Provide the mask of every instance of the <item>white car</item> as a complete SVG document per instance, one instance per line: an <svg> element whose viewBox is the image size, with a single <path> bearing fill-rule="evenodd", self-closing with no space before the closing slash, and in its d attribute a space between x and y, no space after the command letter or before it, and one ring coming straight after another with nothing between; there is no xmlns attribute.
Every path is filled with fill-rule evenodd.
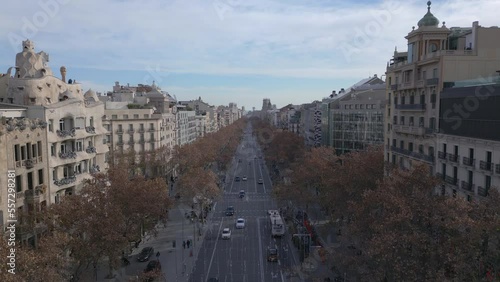
<svg viewBox="0 0 500 282"><path fill-rule="evenodd" d="M222 232L222 239L230 239L231 235L231 230L228 228L224 228Z"/></svg>
<svg viewBox="0 0 500 282"><path fill-rule="evenodd" d="M247 177L245 176L243 176L242 179L242 181L247 181Z"/></svg>
<svg viewBox="0 0 500 282"><path fill-rule="evenodd" d="M236 228L239 229L245 228L245 219L241 218L238 218L236 222Z"/></svg>

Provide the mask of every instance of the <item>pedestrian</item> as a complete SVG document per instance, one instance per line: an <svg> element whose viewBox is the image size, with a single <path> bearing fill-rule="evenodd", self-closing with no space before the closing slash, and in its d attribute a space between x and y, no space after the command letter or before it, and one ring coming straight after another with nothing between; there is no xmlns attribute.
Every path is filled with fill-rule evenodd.
<svg viewBox="0 0 500 282"><path fill-rule="evenodd" d="M186 247L186 242L184 240L182 244L183 245L183 249L187 248Z"/></svg>
<svg viewBox="0 0 500 282"><path fill-rule="evenodd" d="M188 239L186 244L188 249L189 249L190 245L190 240Z"/></svg>

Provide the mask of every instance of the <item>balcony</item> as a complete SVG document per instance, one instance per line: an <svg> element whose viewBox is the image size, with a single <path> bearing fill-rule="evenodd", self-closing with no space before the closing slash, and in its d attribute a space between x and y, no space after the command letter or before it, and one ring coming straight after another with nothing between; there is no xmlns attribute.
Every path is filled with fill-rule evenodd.
<svg viewBox="0 0 500 282"><path fill-rule="evenodd" d="M438 158L444 160L448 159L447 158L447 153L440 151L438 153Z"/></svg>
<svg viewBox="0 0 500 282"><path fill-rule="evenodd" d="M90 146L86 148L86 151L88 154L97 153L96 150L96 148L92 146Z"/></svg>
<svg viewBox="0 0 500 282"><path fill-rule="evenodd" d="M484 188L480 186L479 185L477 191L478 195L485 197L488 196L488 192L489 188Z"/></svg>
<svg viewBox="0 0 500 282"><path fill-rule="evenodd" d="M475 185L474 184L463 181L461 183L461 188L465 190L473 192L475 187Z"/></svg>
<svg viewBox="0 0 500 282"><path fill-rule="evenodd" d="M43 190L41 186L42 185L38 186L34 189L29 189L24 191L25 195L25 199L29 201L39 201L40 196L44 195L43 194Z"/></svg>
<svg viewBox="0 0 500 282"><path fill-rule="evenodd" d="M445 179L445 175L444 175L440 173L436 173L436 177L444 181Z"/></svg>
<svg viewBox="0 0 500 282"><path fill-rule="evenodd" d="M94 174L100 172L100 167L97 165L93 165L89 168L89 172L92 174Z"/></svg>
<svg viewBox="0 0 500 282"><path fill-rule="evenodd" d="M144 144L145 142L145 140L143 139L141 139L137 142L140 144Z"/></svg>
<svg viewBox="0 0 500 282"><path fill-rule="evenodd" d="M149 142L155 142L156 140L156 138L151 138L150 137Z"/></svg>
<svg viewBox="0 0 500 282"><path fill-rule="evenodd" d="M437 86L439 82L439 78L431 78L426 80L426 85L429 86Z"/></svg>
<svg viewBox="0 0 500 282"><path fill-rule="evenodd" d="M116 132L118 134L123 134L123 129L117 129Z"/></svg>
<svg viewBox="0 0 500 282"><path fill-rule="evenodd" d="M133 140L129 140L128 143L129 145L133 146L135 143L136 142L132 139Z"/></svg>
<svg viewBox="0 0 500 282"><path fill-rule="evenodd" d="M466 166L476 167L475 166L475 159L472 159L467 157L463 157L463 159L462 164Z"/></svg>
<svg viewBox="0 0 500 282"><path fill-rule="evenodd" d="M74 137L75 135L75 128L74 128L70 130L57 130L56 133L58 136L58 137L62 137L63 138L69 136Z"/></svg>
<svg viewBox="0 0 500 282"><path fill-rule="evenodd" d="M458 179L450 176L445 176L445 182L453 186L457 186L458 184Z"/></svg>
<svg viewBox="0 0 500 282"><path fill-rule="evenodd" d="M59 152L59 157L63 159L68 159L73 158L71 159L76 159L77 155L77 153L73 151L68 151L66 152Z"/></svg>
<svg viewBox="0 0 500 282"><path fill-rule="evenodd" d="M27 168L25 169L30 169L34 167L35 161L32 159L28 159L24 161L24 166Z"/></svg>
<svg viewBox="0 0 500 282"><path fill-rule="evenodd" d="M414 88L414 82L412 81L408 81L410 82L405 82L401 84L401 88L399 89L409 89Z"/></svg>
<svg viewBox="0 0 500 282"><path fill-rule="evenodd" d="M61 186L69 184L76 182L76 176L74 175L58 180L54 180L54 184L58 186Z"/></svg>
<svg viewBox="0 0 500 282"><path fill-rule="evenodd" d="M480 161L480 166L479 166L481 170L488 171L492 172L493 168L493 163L482 161Z"/></svg>
<svg viewBox="0 0 500 282"><path fill-rule="evenodd" d="M91 134L95 134L96 133L95 131L95 127L91 126L86 126L88 127L85 127L86 132Z"/></svg>
<svg viewBox="0 0 500 282"><path fill-rule="evenodd" d="M423 136L425 132L425 128L423 127L408 126L400 125L393 125L393 130L398 133L404 134L408 134L420 136Z"/></svg>
<svg viewBox="0 0 500 282"><path fill-rule="evenodd" d="M446 154L448 155L448 159L451 163L452 162L458 163L459 157L458 155L451 154Z"/></svg>
<svg viewBox="0 0 500 282"><path fill-rule="evenodd" d="M398 85L397 84L393 84L392 86L391 84L391 90L398 90Z"/></svg>
<svg viewBox="0 0 500 282"><path fill-rule="evenodd" d="M125 143L123 141L119 141L118 140L117 145L122 145Z"/></svg>
<svg viewBox="0 0 500 282"><path fill-rule="evenodd" d="M145 132L144 128L139 128L141 129L138 129L139 134L140 133L144 133Z"/></svg>
<svg viewBox="0 0 500 282"><path fill-rule="evenodd" d="M153 128L149 128L148 131L150 132L154 132L156 130Z"/></svg>
<svg viewBox="0 0 500 282"><path fill-rule="evenodd" d="M426 107L426 104L399 104L395 105L395 108L399 110L417 111L425 111Z"/></svg>
<svg viewBox="0 0 500 282"><path fill-rule="evenodd" d="M434 163L434 156L432 155L426 155L422 153L409 151L410 150L403 149L393 146L391 146L391 151L404 155L421 160L431 163Z"/></svg>
<svg viewBox="0 0 500 282"><path fill-rule="evenodd" d="M500 164L496 164L495 167L495 173L500 174Z"/></svg>
<svg viewBox="0 0 500 282"><path fill-rule="evenodd" d="M136 131L133 129L128 129L128 133L131 134L132 134Z"/></svg>

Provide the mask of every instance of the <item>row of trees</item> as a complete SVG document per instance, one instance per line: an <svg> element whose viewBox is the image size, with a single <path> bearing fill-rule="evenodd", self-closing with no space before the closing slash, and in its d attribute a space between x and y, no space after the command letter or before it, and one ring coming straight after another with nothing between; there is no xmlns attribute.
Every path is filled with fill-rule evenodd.
<svg viewBox="0 0 500 282"><path fill-rule="evenodd" d="M190 144L170 150L162 148L149 152L139 153L132 151L122 152L113 152L108 170L104 173L98 173L84 183L84 187L77 194L63 197L60 203L51 205L45 210L20 216L23 226L29 226L31 230L44 230L35 243L36 248L16 243L16 275L7 273L8 266L4 264L0 265L0 281L67 281L90 280L89 273L96 273L96 267L106 261L110 277L114 269L120 266L122 254L128 252L145 232L156 236L158 223L166 223L169 209L174 202L169 198L168 173L177 168L179 175L177 187L182 197L190 199L195 196L206 198L214 198L218 196L218 173L227 167L237 147L245 121L241 120ZM0 240L0 256L6 258L10 248L3 237Z"/></svg>
<svg viewBox="0 0 500 282"><path fill-rule="evenodd" d="M331 250L330 258L334 265L350 273L355 273L363 281L481 281L485 279L500 281L500 215L499 196L495 189L487 198L469 202L461 197L449 197L436 194L436 188L442 184L440 180L429 174L428 165L417 165L410 172L384 166L382 147L373 147L365 151L337 155L333 149L324 147L307 149L298 144L304 143L302 138L290 132L275 130L266 125L255 122L262 132L272 132L270 142L261 142L266 151L266 160L269 166L280 172L274 191L279 199L292 201L301 207L318 207L326 213L335 229L339 230L341 247ZM284 144L284 140L299 143L294 145Z"/></svg>

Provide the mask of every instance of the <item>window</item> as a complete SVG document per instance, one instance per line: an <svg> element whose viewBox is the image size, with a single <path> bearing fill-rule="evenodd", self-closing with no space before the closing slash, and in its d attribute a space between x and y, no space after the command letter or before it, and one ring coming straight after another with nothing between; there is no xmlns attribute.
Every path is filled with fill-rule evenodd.
<svg viewBox="0 0 500 282"><path fill-rule="evenodd" d="M419 127L424 127L425 126L424 123L424 117L420 117L419 120Z"/></svg>
<svg viewBox="0 0 500 282"><path fill-rule="evenodd" d="M420 96L420 104L425 104L425 96L426 95L422 94Z"/></svg>
<svg viewBox="0 0 500 282"><path fill-rule="evenodd" d="M81 139L79 140L77 140L76 143L76 151L81 152L79 151L83 151L83 140Z"/></svg>
<svg viewBox="0 0 500 282"><path fill-rule="evenodd" d="M414 99L415 101L414 96L415 95L411 95L410 98L410 104L414 104Z"/></svg>
<svg viewBox="0 0 500 282"><path fill-rule="evenodd" d="M144 118L149 118L149 114L144 114Z"/></svg>
<svg viewBox="0 0 500 282"><path fill-rule="evenodd" d="M42 157L42 142L40 141L37 142L38 152L38 156L41 157Z"/></svg>
<svg viewBox="0 0 500 282"><path fill-rule="evenodd" d="M115 114L116 115L112 115L112 119L115 119L113 120L117 119L117 115Z"/></svg>
<svg viewBox="0 0 500 282"><path fill-rule="evenodd" d="M439 69L435 68L433 70L433 78L437 78L438 76L438 70Z"/></svg>
<svg viewBox="0 0 500 282"><path fill-rule="evenodd" d="M400 142L400 149L404 149L404 142L402 139Z"/></svg>
<svg viewBox="0 0 500 282"><path fill-rule="evenodd" d="M55 120L51 119L49 121L48 127L49 125L49 132L54 132L54 127L53 129L54 121Z"/></svg>
<svg viewBox="0 0 500 282"><path fill-rule="evenodd" d="M94 117L90 117L90 126L93 127L94 127Z"/></svg>
<svg viewBox="0 0 500 282"><path fill-rule="evenodd" d="M57 168L54 168L52 172L52 176L53 180L57 180L58 179L57 176Z"/></svg>
<svg viewBox="0 0 500 282"><path fill-rule="evenodd" d="M60 146L60 152L62 153L66 153L66 144L62 143Z"/></svg>
<svg viewBox="0 0 500 282"><path fill-rule="evenodd" d="M408 150L411 152L413 152L413 143L411 142L409 142L408 146Z"/></svg>
<svg viewBox="0 0 500 282"><path fill-rule="evenodd" d="M34 186L33 179L33 172L29 172L28 174L27 172L27 180L28 188L29 190L33 190Z"/></svg>
<svg viewBox="0 0 500 282"><path fill-rule="evenodd" d="M65 130L65 126L64 119L60 119L59 122L59 129L60 131Z"/></svg>
<svg viewBox="0 0 500 282"><path fill-rule="evenodd" d="M128 114L124 114L123 117L123 119L128 119L129 118Z"/></svg>
<svg viewBox="0 0 500 282"><path fill-rule="evenodd" d="M51 156L55 156L56 155L55 144L53 143L51 143L50 148L51 152Z"/></svg>
<svg viewBox="0 0 500 282"><path fill-rule="evenodd" d="M402 116L400 118L400 124L403 125L405 124L405 118L406 117Z"/></svg>
<svg viewBox="0 0 500 282"><path fill-rule="evenodd" d="M393 124L395 124L396 126L397 122L397 116L393 116Z"/></svg>
<svg viewBox="0 0 500 282"><path fill-rule="evenodd" d="M17 177L16 175L16 192L18 192L18 193L23 191L22 186L22 178L19 174Z"/></svg>
<svg viewBox="0 0 500 282"><path fill-rule="evenodd" d="M392 142L392 146L395 147L396 147L396 141L397 143L396 139L393 139Z"/></svg>
<svg viewBox="0 0 500 282"><path fill-rule="evenodd" d="M401 99L401 104L404 105L405 103L405 99L406 101L405 96L402 96Z"/></svg>
<svg viewBox="0 0 500 282"><path fill-rule="evenodd" d="M420 154L424 154L424 147L421 143L418 147L418 151Z"/></svg>
<svg viewBox="0 0 500 282"><path fill-rule="evenodd" d="M485 175L485 189L489 189L491 186L491 176L487 175L486 177Z"/></svg>
<svg viewBox="0 0 500 282"><path fill-rule="evenodd" d="M409 125L412 126L414 125L414 118L415 117L411 116L409 118Z"/></svg>
<svg viewBox="0 0 500 282"><path fill-rule="evenodd" d="M21 160L25 160L26 158L26 146L21 146Z"/></svg>
<svg viewBox="0 0 500 282"><path fill-rule="evenodd" d="M44 183L43 169L39 169L38 172L38 181L39 185Z"/></svg>
<svg viewBox="0 0 500 282"><path fill-rule="evenodd" d="M15 145L14 146L14 155L16 163L18 161L20 161L19 152L20 154L20 148L18 144L17 144Z"/></svg>
<svg viewBox="0 0 500 282"><path fill-rule="evenodd" d="M134 119L139 119L139 114L134 114Z"/></svg>
<svg viewBox="0 0 500 282"><path fill-rule="evenodd" d="M78 117L76 118L75 119L75 127L78 128L85 128L85 118L83 117Z"/></svg>

